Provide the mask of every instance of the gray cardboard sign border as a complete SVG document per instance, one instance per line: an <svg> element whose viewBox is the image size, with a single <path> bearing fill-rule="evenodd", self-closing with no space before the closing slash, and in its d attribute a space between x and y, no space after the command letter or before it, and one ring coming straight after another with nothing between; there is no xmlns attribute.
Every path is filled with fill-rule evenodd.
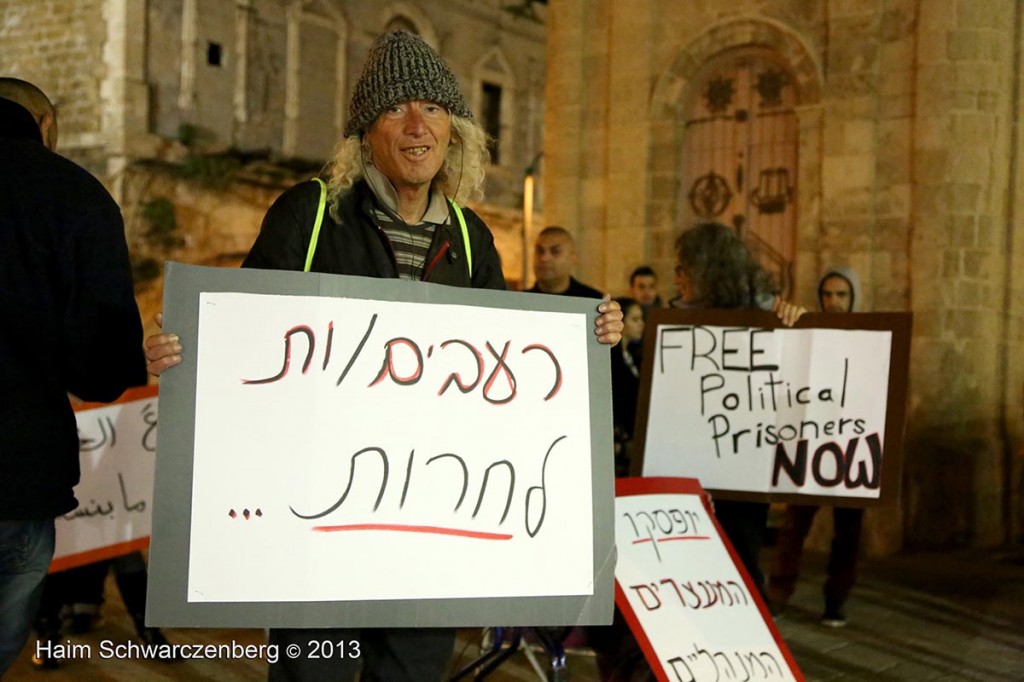
<svg viewBox="0 0 1024 682"><path fill-rule="evenodd" d="M612 620L614 587L614 487L612 457L610 366L607 347L600 344L592 332L597 302L591 299L436 286L396 280L292 272L202 267L170 262L166 264L163 309L165 330L179 335L184 349L182 365L162 375L150 553L147 625L163 627L433 627L577 625L609 624ZM262 294L370 298L380 300L473 305L505 309L578 313L587 314L592 462L594 565L594 594L585 596L484 598L318 602L189 603L187 596L191 516L196 375L195 351L198 335L199 296L200 292L238 292ZM475 570L468 562L464 570Z"/></svg>

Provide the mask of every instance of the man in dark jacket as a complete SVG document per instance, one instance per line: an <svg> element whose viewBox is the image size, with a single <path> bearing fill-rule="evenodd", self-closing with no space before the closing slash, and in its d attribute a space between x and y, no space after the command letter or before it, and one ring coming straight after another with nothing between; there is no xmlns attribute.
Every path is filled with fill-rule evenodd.
<svg viewBox="0 0 1024 682"><path fill-rule="evenodd" d="M535 243L533 265L536 282L529 292L602 299L603 293L575 279L573 274L577 261L574 237L562 226L547 226L539 233Z"/></svg>
<svg viewBox="0 0 1024 682"><path fill-rule="evenodd" d="M448 65L420 37L402 31L381 35L373 45L353 93L347 125L326 183L307 181L284 192L269 210L243 267L404 279L472 288L505 289L505 282L491 233L476 215L456 202L481 198L487 157L485 132L477 126ZM271 629L270 640L280 651L297 650L308 654L310 640L359 641L360 659L283 657L270 666L270 680L353 680L362 662L361 680L391 682L440 680L454 647L455 629L452 628L332 630ZM155 375L180 362L181 345L174 334L159 334L146 339L149 372ZM623 317L617 303L601 302L595 332L602 343L618 343Z"/></svg>
<svg viewBox="0 0 1024 682"><path fill-rule="evenodd" d="M18 655L26 639L54 546L54 518L77 507L72 487L79 481L78 436L69 395L89 401L112 402L128 387L147 382L141 348L142 328L133 293L127 247L120 210L103 186L85 170L54 153L58 134L55 112L45 94L28 82L0 77L0 291L0 383L7 397L0 415L0 678Z"/></svg>

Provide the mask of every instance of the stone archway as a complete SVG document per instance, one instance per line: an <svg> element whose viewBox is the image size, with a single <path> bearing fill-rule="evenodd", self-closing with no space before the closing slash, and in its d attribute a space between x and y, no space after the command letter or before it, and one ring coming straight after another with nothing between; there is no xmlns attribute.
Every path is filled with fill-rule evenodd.
<svg viewBox="0 0 1024 682"><path fill-rule="evenodd" d="M734 19L712 26L681 48L656 80L650 111L651 134L648 167L651 186L672 190L648 193L647 215L654 243L665 245L666 252L654 254L653 264L662 271L671 271L673 256L670 250L679 227L680 213L678 204L686 108L693 88L708 64L724 53L753 49L772 54L779 62L784 63L798 93L800 105L797 109L800 142L796 200L801 208L798 216L796 242L801 243L804 233L816 234L820 219L820 150L821 116L820 105L823 74L811 51L800 36L784 25L764 19ZM794 276L798 283L802 281L799 263L803 260L798 252L795 259L798 264Z"/></svg>

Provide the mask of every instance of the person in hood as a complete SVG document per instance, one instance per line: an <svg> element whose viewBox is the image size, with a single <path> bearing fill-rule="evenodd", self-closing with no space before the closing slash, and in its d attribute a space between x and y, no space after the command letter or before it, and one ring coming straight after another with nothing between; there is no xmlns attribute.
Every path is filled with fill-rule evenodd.
<svg viewBox="0 0 1024 682"><path fill-rule="evenodd" d="M841 627L847 624L845 605L855 581L863 516L863 508L833 507L833 537L827 567L827 577L824 587L824 610L821 623L828 627ZM777 542L775 564L770 575L768 587L769 607L775 615L781 614L792 595L798 577L804 542L820 506L811 505L789 505ZM860 284L856 273L848 268L833 268L827 270L819 282L818 295L820 309L827 313L850 313L856 310L860 300Z"/></svg>

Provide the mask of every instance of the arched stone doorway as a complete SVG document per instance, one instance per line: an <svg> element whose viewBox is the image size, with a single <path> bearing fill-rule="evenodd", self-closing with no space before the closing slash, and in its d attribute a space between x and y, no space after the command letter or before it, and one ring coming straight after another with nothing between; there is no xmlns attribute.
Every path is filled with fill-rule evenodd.
<svg viewBox="0 0 1024 682"><path fill-rule="evenodd" d="M817 234L820 187L820 145L813 142L820 136L820 71L800 38L780 25L754 20L735 20L712 27L680 50L658 79L652 100L650 169L651 185L647 209L654 243L660 247L651 260L660 270L669 271L673 264L672 246L678 231L698 220L714 220L736 227L774 275L788 296L793 291L800 259L800 234Z"/></svg>

